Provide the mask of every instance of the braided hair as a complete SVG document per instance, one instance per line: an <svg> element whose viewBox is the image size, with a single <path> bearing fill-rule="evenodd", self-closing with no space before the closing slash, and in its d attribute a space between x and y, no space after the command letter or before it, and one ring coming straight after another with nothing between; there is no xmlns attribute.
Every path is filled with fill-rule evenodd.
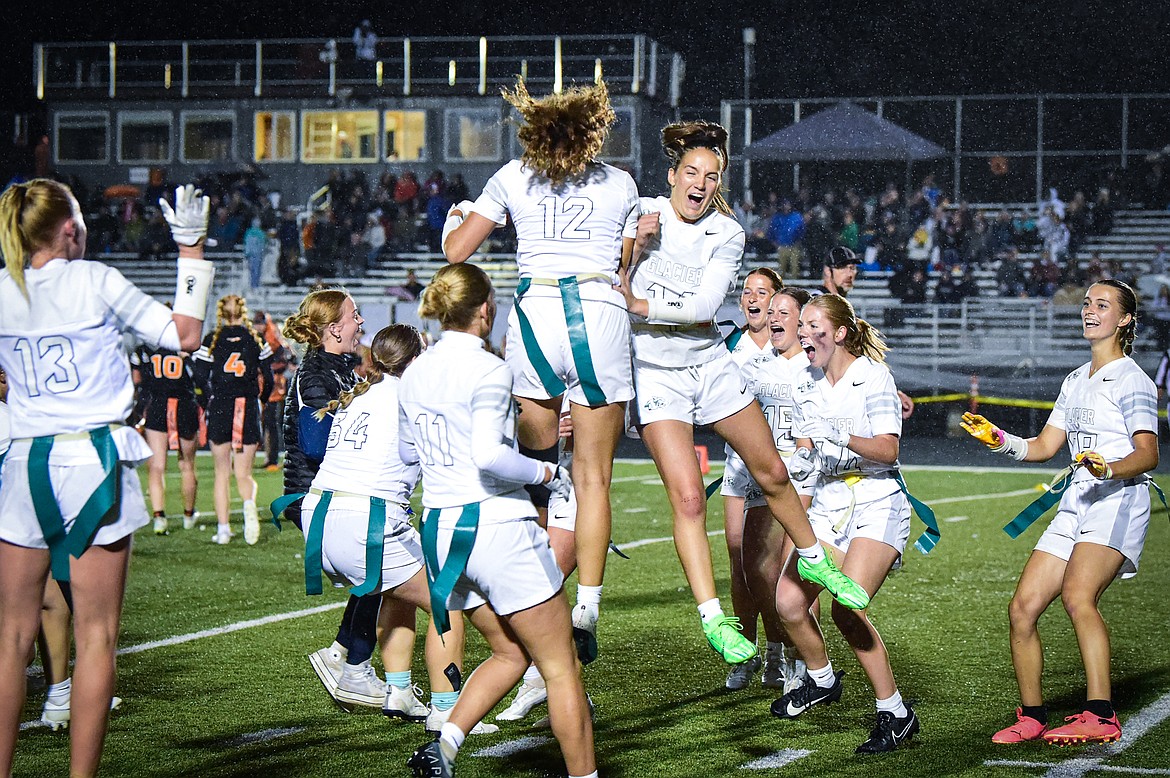
<svg viewBox="0 0 1170 778"><path fill-rule="evenodd" d="M328 414L347 407L358 397L362 396L373 386L383 381L385 376L401 377L407 366L426 349L422 334L417 328L407 324L394 324L380 330L374 337L370 346L365 378L350 390L342 393L338 399L331 402L314 413L319 421Z"/></svg>
<svg viewBox="0 0 1170 778"><path fill-rule="evenodd" d="M230 294L218 299L216 307L216 327L213 333L208 349L209 354L214 351L223 328L230 320L242 319L245 327L262 350L266 342L255 330L249 316L245 298L238 295Z"/></svg>
<svg viewBox="0 0 1170 778"><path fill-rule="evenodd" d="M1133 346L1136 336L1136 330L1139 317L1139 299L1134 289L1124 282L1116 279L1105 279L1095 283L1094 285L1106 286L1116 290L1117 301L1123 316L1130 313L1131 319L1129 323L1119 328L1118 337L1124 356L1132 355Z"/></svg>

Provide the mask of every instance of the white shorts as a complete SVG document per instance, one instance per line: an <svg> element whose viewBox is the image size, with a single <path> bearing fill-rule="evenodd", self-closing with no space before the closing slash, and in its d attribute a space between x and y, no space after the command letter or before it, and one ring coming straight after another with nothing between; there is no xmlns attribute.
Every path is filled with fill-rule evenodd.
<svg viewBox="0 0 1170 778"><path fill-rule="evenodd" d="M481 523L465 571L453 588L447 602L448 609L454 611L470 610L486 603L499 615L506 615L531 608L555 596L562 588L563 576L550 545L547 532L532 518L510 521ZM462 508L448 508L442 514L451 520L445 526L441 523L437 533L437 555L440 566L445 564L455 522Z"/></svg>
<svg viewBox="0 0 1170 778"><path fill-rule="evenodd" d="M728 497L746 498L749 493L760 494L759 488L748 471L743 461L730 446L726 446L723 479L720 489L720 495Z"/></svg>
<svg viewBox="0 0 1170 778"><path fill-rule="evenodd" d="M623 306L601 300L583 299L582 306L594 373L608 403L625 402L634 396L630 354L630 325L628 312ZM534 287L524 297L521 303L542 353L555 374L565 383L569 400L580 405L591 406L581 385L570 342L564 309L559 292L550 287ZM515 305L508 318L506 361L514 377L513 394L532 399L547 399L552 396L544 386L524 346Z"/></svg>
<svg viewBox="0 0 1170 778"><path fill-rule="evenodd" d="M0 493L0 539L16 545L31 548L48 549L33 506L28 482L28 461L29 441L15 441L3 463ZM91 443L87 440L56 442L50 457L49 474L64 522L65 532L70 530L77 515L105 475ZM129 535L150 522L136 468L133 464L119 461L121 484L119 516L99 526L91 545L109 545ZM56 464L63 461L75 462L71 464Z"/></svg>
<svg viewBox="0 0 1170 778"><path fill-rule="evenodd" d="M1127 579L1136 575L1150 519L1151 503L1148 484L1144 481L1113 481L1079 480L1073 483L1061 498L1056 514L1034 547L1068 562L1076 543L1093 543L1114 548L1125 557L1119 574Z"/></svg>
<svg viewBox="0 0 1170 778"><path fill-rule="evenodd" d="M636 392L637 424L644 425L663 420L674 420L696 425L709 424L729 417L756 401L753 395L747 394L741 371L729 354L725 353L708 362L696 366L673 368L662 367L634 360L634 381Z"/></svg>
<svg viewBox="0 0 1170 778"><path fill-rule="evenodd" d="M322 570L336 586L358 586L366 580L366 545L369 520L369 499L363 497L334 494L326 514L326 523L322 539ZM405 508L389 501L386 506L386 522L384 534L381 593L407 582L423 567L423 554L419 534L410 523ZM307 535L313 523L313 513L320 500L318 495L308 494L302 502L302 530Z"/></svg>
<svg viewBox="0 0 1170 778"><path fill-rule="evenodd" d="M851 489L842 481L835 479L821 484L815 493L807 516L819 541L846 553L852 539L860 537L884 543L896 549L899 554L898 566L910 533L911 507L904 493L899 489L889 494L856 504L851 498Z"/></svg>

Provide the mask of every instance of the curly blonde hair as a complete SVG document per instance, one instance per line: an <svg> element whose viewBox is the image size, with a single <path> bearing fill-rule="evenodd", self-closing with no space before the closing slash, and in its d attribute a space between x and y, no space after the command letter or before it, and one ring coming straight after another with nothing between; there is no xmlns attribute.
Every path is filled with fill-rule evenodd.
<svg viewBox="0 0 1170 778"><path fill-rule="evenodd" d="M502 89L502 97L517 110L523 121L517 134L524 149L521 161L556 185L583 173L601 151L616 116L610 104L607 85L603 82L588 86L574 86L563 92L538 99L531 97L523 80L519 78L513 90Z"/></svg>
<svg viewBox="0 0 1170 778"><path fill-rule="evenodd" d="M727 130L717 123L702 120L695 120L668 124L662 131L662 148L669 161L673 170L677 171L687 153L698 148L708 148L719 159L721 172L726 172L729 163L728 136ZM723 195L726 188L722 183L713 200L714 207L721 213L729 217L733 216L733 211Z"/></svg>

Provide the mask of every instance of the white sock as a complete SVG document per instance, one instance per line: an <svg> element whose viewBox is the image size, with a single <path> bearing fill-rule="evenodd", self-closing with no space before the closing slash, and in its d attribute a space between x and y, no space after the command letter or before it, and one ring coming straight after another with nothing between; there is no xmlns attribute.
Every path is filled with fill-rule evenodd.
<svg viewBox="0 0 1170 778"><path fill-rule="evenodd" d="M825 558L825 553L823 547L819 543L807 548L796 548L797 552L800 557L814 564L818 563Z"/></svg>
<svg viewBox="0 0 1170 778"><path fill-rule="evenodd" d="M47 691L47 697L55 702L59 702L63 698L68 699L71 695L71 676L58 683L49 685Z"/></svg>
<svg viewBox="0 0 1170 778"><path fill-rule="evenodd" d="M523 681L529 686L539 688L545 688L545 681L537 668L534 664L530 664L523 676Z"/></svg>
<svg viewBox="0 0 1170 778"><path fill-rule="evenodd" d="M255 501L253 500L244 500L242 504L246 507L251 506L251 507L255 507Z"/></svg>
<svg viewBox="0 0 1170 778"><path fill-rule="evenodd" d="M442 751L449 761L453 762L467 735L457 725L453 724L448 721L442 725L440 732L439 741Z"/></svg>
<svg viewBox="0 0 1170 778"><path fill-rule="evenodd" d="M587 586L578 584L577 589L577 597L576 601L577 605L593 606L594 610L600 609L599 608L603 586Z"/></svg>
<svg viewBox="0 0 1170 778"><path fill-rule="evenodd" d="M704 622L723 614L720 602L718 598L713 598L698 605L698 611L701 618Z"/></svg>
<svg viewBox="0 0 1170 778"><path fill-rule="evenodd" d="M587 775L579 776L569 776L569 778L599 778L599 774L597 770L595 770Z"/></svg>
<svg viewBox="0 0 1170 778"><path fill-rule="evenodd" d="M806 668L806 672L818 687L823 688L829 688L834 685L835 679L833 668L830 661L824 668L818 669Z"/></svg>
<svg viewBox="0 0 1170 778"><path fill-rule="evenodd" d="M878 712L887 711L892 713L897 718L901 719L908 715L908 710L904 704L901 695L899 691L895 691L893 695L885 699L876 699L876 706Z"/></svg>

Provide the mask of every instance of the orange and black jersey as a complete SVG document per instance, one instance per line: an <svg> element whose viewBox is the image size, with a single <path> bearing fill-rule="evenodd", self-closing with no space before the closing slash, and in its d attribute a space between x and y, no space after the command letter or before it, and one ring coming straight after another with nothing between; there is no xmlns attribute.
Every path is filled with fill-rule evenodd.
<svg viewBox="0 0 1170 778"><path fill-rule="evenodd" d="M149 398L176 398L195 401L196 397L193 369L190 360L185 356L177 352L165 349L152 349L145 346L139 346L130 355L131 368L138 374L138 383L140 395Z"/></svg>
<svg viewBox="0 0 1170 778"><path fill-rule="evenodd" d="M267 401L274 384L271 366L273 354L267 343L260 344L248 329L241 325L228 325L219 330L218 339L214 332L206 336L200 349L194 354L196 377L205 391L209 391L212 400L242 397Z"/></svg>

